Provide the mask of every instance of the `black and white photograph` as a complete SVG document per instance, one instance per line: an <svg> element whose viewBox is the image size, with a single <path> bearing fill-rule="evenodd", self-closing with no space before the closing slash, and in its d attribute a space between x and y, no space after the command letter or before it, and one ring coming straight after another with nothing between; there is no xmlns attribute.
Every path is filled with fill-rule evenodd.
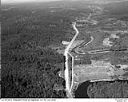
<svg viewBox="0 0 128 102"><path fill-rule="evenodd" d="M0 40L0 83L1 99L14 98L21 98L23 99L28 98L57 99L116 99L123 99L126 101L128 97L128 0L2 0L1 5Z"/></svg>

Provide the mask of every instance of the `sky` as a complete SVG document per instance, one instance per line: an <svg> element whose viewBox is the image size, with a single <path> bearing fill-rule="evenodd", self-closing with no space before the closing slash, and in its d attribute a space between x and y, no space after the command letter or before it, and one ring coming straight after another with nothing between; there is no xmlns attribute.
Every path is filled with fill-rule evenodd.
<svg viewBox="0 0 128 102"><path fill-rule="evenodd" d="M13 3L26 2L42 2L55 1L60 1L58 0L1 0L2 3Z"/></svg>

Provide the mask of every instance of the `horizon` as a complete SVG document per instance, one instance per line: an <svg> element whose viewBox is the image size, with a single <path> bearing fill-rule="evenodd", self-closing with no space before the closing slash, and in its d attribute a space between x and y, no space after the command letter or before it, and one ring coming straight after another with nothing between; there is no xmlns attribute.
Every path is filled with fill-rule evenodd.
<svg viewBox="0 0 128 102"><path fill-rule="evenodd" d="M35 2L33 3L45 2L49 2L62 1L83 1L95 3L101 4L115 2L119 2L128 1L128 0L1 0L1 4L12 4L25 3L30 3Z"/></svg>
<svg viewBox="0 0 128 102"><path fill-rule="evenodd" d="M20 3L33 2L48 2L59 1L63 1L61 0L37 0L39 1L35 0L1 0L1 4L5 4L14 3ZM65 1L66 1L67 0L65 0Z"/></svg>

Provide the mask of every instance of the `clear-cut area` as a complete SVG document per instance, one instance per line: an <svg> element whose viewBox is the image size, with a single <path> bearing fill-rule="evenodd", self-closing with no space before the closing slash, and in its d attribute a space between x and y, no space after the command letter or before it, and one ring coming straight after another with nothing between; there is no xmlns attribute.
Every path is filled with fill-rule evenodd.
<svg viewBox="0 0 128 102"><path fill-rule="evenodd" d="M127 72L128 71L123 70L127 68L128 70L128 64L127 66L126 64L124 69L122 68L118 69L114 66L109 63L110 62L100 61L92 61L91 65L85 65L87 64L83 65L85 64L77 65L75 65L74 68L74 77L75 81L80 83L85 81L88 80L93 80L91 81L100 80L113 80L117 77L121 79L121 76Z"/></svg>
<svg viewBox="0 0 128 102"><path fill-rule="evenodd" d="M115 18L111 18L107 19L103 22L104 21L98 21L97 18L101 16L104 12L102 7L95 6L89 7L92 11L88 16L87 18L83 17L79 18L80 19L76 18L75 25L73 25L73 29L74 29L76 33L71 41L66 47L66 48L65 52L69 54L72 58L72 59L70 63L71 64L65 63L66 65L68 64L67 69L69 74L68 75L66 81L67 79L67 84L68 90L67 90L69 98L70 97L74 97L74 90L76 90L79 84L89 80L91 82L105 81L124 80L128 80L128 32L127 27L127 23L123 21L116 20ZM119 30L116 29L119 25L121 26ZM112 26L113 30L109 28Z"/></svg>

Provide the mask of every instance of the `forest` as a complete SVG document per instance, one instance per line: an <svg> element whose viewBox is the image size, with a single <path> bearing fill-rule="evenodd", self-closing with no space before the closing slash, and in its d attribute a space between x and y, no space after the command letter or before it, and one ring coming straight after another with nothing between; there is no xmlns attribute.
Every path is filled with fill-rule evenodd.
<svg viewBox="0 0 128 102"><path fill-rule="evenodd" d="M91 83L88 87L87 92L89 97L92 98L127 98L128 96L127 89L128 91L128 81L110 81L112 82L109 81L107 82L97 82Z"/></svg>
<svg viewBox="0 0 128 102"><path fill-rule="evenodd" d="M1 80L2 78L1 85L2 85L1 92L2 92L1 97L4 98L35 98L33 97L40 98L57 98L66 97L66 92L63 90L59 90L57 91L53 89L56 84L62 86L64 89L65 85L65 81L63 78L59 77L58 72L63 69L63 67L59 67L63 62L64 64L64 57L62 54L58 54L57 52L47 46L51 45L49 44L54 44L61 43L62 40L67 39L65 35L66 35L67 31L72 31L70 18L67 16L63 16L66 14L58 14L60 13L51 14L48 9L35 9L35 13L32 13L32 9L17 8L13 8L7 11L2 10L2 27L1 31L2 35L1 41L2 39L1 46L2 49L1 54L2 59L1 63L2 65ZM56 64L58 65L57 67Z"/></svg>

